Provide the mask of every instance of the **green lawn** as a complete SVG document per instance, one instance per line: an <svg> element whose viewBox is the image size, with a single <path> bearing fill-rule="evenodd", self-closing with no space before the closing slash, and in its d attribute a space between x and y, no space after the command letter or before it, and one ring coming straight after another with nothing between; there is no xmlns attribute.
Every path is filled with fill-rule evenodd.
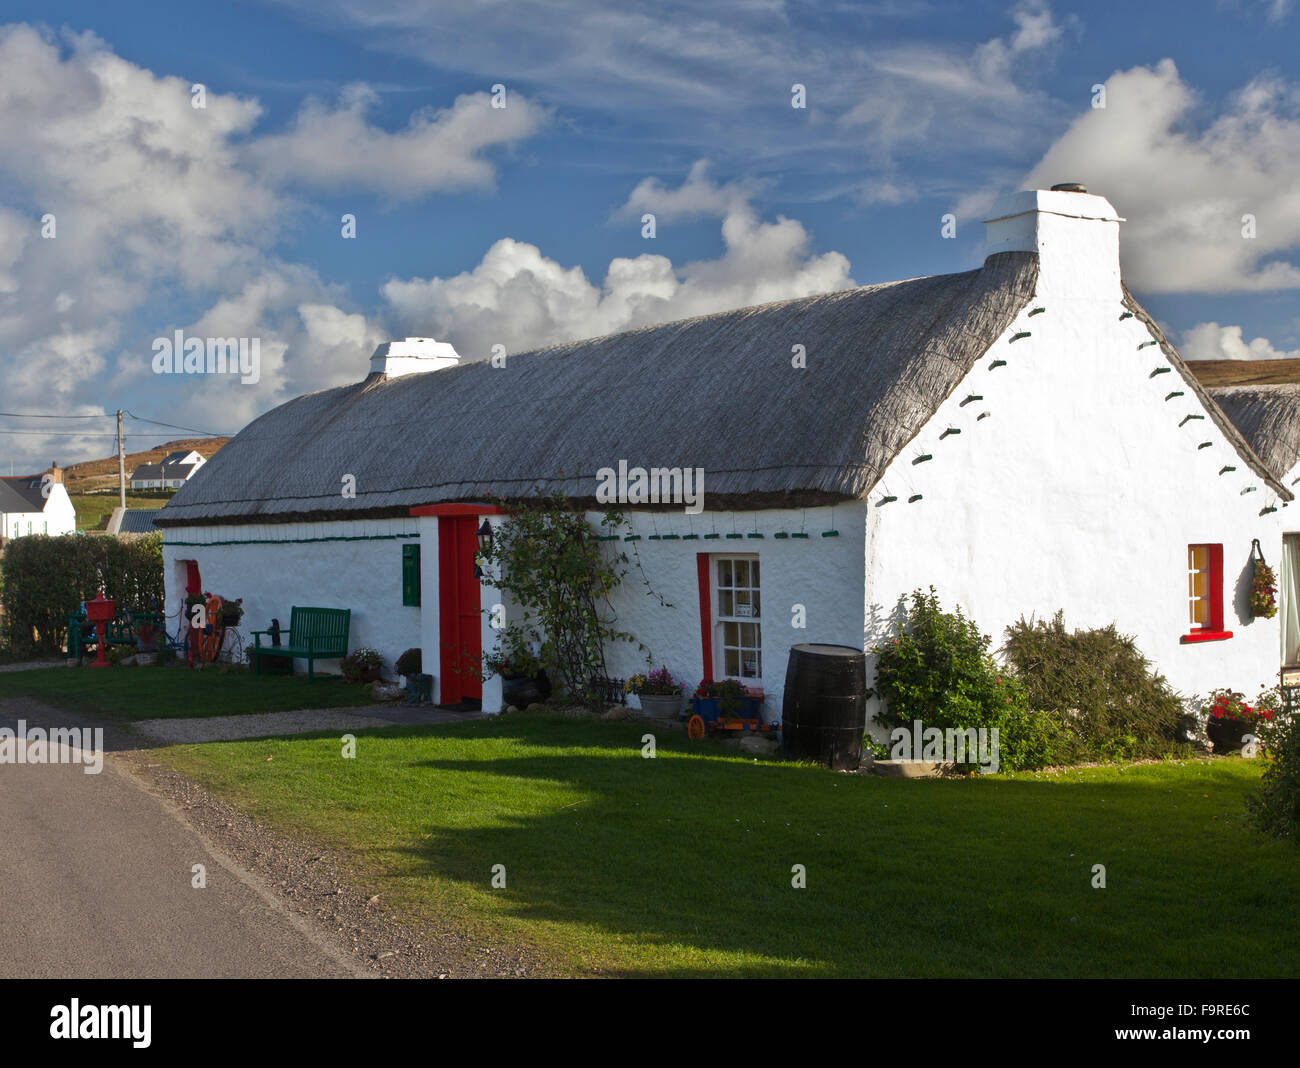
<svg viewBox="0 0 1300 1068"><path fill-rule="evenodd" d="M359 732L356 759L342 759L337 735L175 747L159 755L273 825L342 851L366 882L395 906L538 946L568 973L653 975L1087 976L1245 976L1290 974L1300 956L1300 849L1261 839L1244 823L1242 797L1258 780L1258 766L1241 759L1090 769L1059 775L996 776L957 781L912 781L833 774L819 768L754 759L715 744L663 734L655 760L641 757L642 726L523 714L438 727ZM492 866L506 867L507 888L490 889ZM1093 889L1092 865L1105 864L1107 888ZM807 889L790 886L795 863L806 867Z"/></svg>
<svg viewBox="0 0 1300 1068"><path fill-rule="evenodd" d="M250 670L206 667L195 671L180 666L156 667L75 668L55 667L0 673L0 699L28 695L60 708L102 714L117 722L145 719L241 714L371 704L370 686L347 684L337 677L320 678L309 684L305 678L273 675L254 676Z"/></svg>

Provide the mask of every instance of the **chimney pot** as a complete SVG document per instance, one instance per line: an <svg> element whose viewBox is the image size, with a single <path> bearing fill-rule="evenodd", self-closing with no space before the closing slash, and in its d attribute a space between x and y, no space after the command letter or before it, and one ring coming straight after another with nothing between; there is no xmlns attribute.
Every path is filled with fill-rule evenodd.
<svg viewBox="0 0 1300 1068"><path fill-rule="evenodd" d="M1051 191L1080 193L1087 193L1088 191L1085 185L1075 182L1058 183L1050 187Z"/></svg>

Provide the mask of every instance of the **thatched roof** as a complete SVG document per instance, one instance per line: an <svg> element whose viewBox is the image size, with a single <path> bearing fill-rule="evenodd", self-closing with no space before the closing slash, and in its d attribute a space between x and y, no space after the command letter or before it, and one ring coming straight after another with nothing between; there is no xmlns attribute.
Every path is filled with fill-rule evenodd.
<svg viewBox="0 0 1300 1068"><path fill-rule="evenodd" d="M1201 403L1204 409L1252 472L1262 479L1285 500L1293 499L1292 492L1279 481L1281 476L1273 470L1271 465L1263 461L1248 438L1215 402L1211 392L1199 380L1166 337L1152 318L1130 293L1127 286L1123 286L1123 301L1127 310L1146 327L1164 355L1185 384Z"/></svg>
<svg viewBox="0 0 1300 1068"><path fill-rule="evenodd" d="M1300 460L1300 385L1292 384L1265 385L1209 388L1208 393L1241 433L1266 466L1281 480Z"/></svg>
<svg viewBox="0 0 1300 1068"><path fill-rule="evenodd" d="M625 459L630 467L703 467L708 507L756 507L820 503L865 496L887 467L1032 297L1039 267L1033 253L1001 253L975 271L876 285L719 313L509 356L503 368L480 362L390 379L374 374L360 383L298 397L255 419L184 485L158 518L159 526L407 514L413 504L523 497L558 488L576 499L595 499L595 472ZM806 347L806 368L791 367L793 345ZM344 474L356 476L355 499L340 494Z"/></svg>

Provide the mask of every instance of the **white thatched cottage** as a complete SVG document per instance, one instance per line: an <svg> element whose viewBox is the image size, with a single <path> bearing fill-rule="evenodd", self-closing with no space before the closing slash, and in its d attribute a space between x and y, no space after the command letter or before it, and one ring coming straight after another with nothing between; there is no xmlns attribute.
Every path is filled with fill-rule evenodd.
<svg viewBox="0 0 1300 1068"><path fill-rule="evenodd" d="M242 598L253 627L303 604L352 608L352 644L377 646L389 659L418 644L446 702L479 696L475 684L450 670L457 650L471 654L493 641L487 613L501 598L473 578L474 533L484 519L505 521L482 502L559 487L575 498L595 501L602 467L703 469L703 509L694 515L680 504L631 508L631 549L666 607L631 580L616 595L620 623L687 684L729 674L766 690L768 717L777 717L789 647L807 640L869 646L886 635L903 596L929 584L995 634L1022 614L1064 612L1071 626L1118 623L1185 693L1228 684L1246 690L1277 675L1280 621L1251 621L1245 602L1252 539L1278 557L1291 493L1207 394L1120 280L1118 215L1105 198L1064 189L1017 193L987 223L988 257L978 270L864 287L681 321L484 362L460 363L448 346L414 340L380 348L364 381L289 401L253 422L186 484L160 515L173 611L197 568L204 588ZM610 670L621 676L644 666L630 649L613 649ZM481 693L484 709L499 708L499 687L490 681Z"/></svg>

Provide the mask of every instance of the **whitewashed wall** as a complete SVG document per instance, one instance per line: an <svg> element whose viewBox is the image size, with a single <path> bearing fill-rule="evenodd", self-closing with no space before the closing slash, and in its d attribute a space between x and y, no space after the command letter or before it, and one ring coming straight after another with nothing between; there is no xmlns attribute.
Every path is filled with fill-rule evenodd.
<svg viewBox="0 0 1300 1068"><path fill-rule="evenodd" d="M1258 536L1270 563L1279 562L1282 530L1300 527L1296 504L1288 509L1248 467L1209 418L1184 420L1205 411L1176 372L1152 375L1166 360L1141 323L1122 315L1115 233L1119 223L1048 218L1042 221L1042 272L1037 297L892 465L867 502L865 635L868 646L887 636L901 597L934 584L944 605L960 604L1000 646L1004 628L1023 614L1047 618L1061 608L1070 628L1117 624L1179 689L1188 696L1226 685L1251 693L1278 680L1280 637L1277 621L1249 619L1250 541ZM1228 640L1187 644L1187 545L1204 542L1224 545L1224 628L1234 633ZM1032 335L1011 343L1020 330Z"/></svg>
<svg viewBox="0 0 1300 1068"><path fill-rule="evenodd" d="M359 520L301 524L265 524L172 528L164 530L164 572L169 616L181 609L185 595L185 569L178 560L197 559L204 589L228 598L242 597L245 614L240 630L267 629L273 616L287 632L293 605L352 609L349 649L371 646L384 656L386 676L393 676L393 661L407 648L421 646L420 608L402 606L402 545L419 539L416 519ZM435 549L422 549L422 579L434 569ZM338 671L338 661L317 661L317 670ZM296 669L306 671L306 661L296 661ZM330 538L339 540L304 542L308 538ZM169 630L174 631L176 619L169 619Z"/></svg>
<svg viewBox="0 0 1300 1068"><path fill-rule="evenodd" d="M648 648L650 660L634 646L616 642L606 651L610 676L621 677L665 665L691 692L703 676L696 553L757 554L760 566L763 679L745 682L764 687L764 719L779 722L783 688L790 647L807 641L859 646L863 576L864 520L862 504L851 502L832 508L701 514L626 512L632 532L642 540L605 543L611 549L627 553L630 569L612 598L617 628L634 634ZM716 540L647 540L651 534L703 534L716 531L724 536ZM800 630L793 625L795 605L805 606L806 625ZM811 535L808 539L774 539L773 534L802 531ZM763 539L725 539L733 530L741 534L762 533ZM645 582L671 604L665 606L648 591ZM829 530L839 530L836 537L822 537ZM598 515L588 516L595 526Z"/></svg>

